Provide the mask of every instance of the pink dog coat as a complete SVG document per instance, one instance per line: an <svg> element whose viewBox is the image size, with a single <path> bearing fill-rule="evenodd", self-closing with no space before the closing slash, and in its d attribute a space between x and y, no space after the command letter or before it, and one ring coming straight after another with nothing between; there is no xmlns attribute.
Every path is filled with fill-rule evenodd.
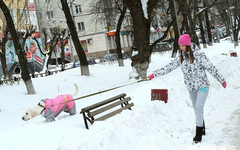
<svg viewBox="0 0 240 150"><path fill-rule="evenodd" d="M41 100L45 102L45 108L46 108L44 112L44 117L48 120L46 121L50 121L54 120L55 117L59 115L61 111L69 112L71 116L72 115L76 114L76 110L75 103L74 101L68 102L68 101L73 99L72 95L68 94L69 95L58 95L56 98L50 99Z"/></svg>

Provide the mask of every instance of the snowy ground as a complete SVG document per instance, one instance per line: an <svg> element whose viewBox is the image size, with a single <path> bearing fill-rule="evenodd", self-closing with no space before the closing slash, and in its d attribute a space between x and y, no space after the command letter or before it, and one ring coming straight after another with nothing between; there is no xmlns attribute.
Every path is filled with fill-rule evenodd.
<svg viewBox="0 0 240 150"><path fill-rule="evenodd" d="M18 84L0 86L0 93L1 97L0 102L0 150L97 150L157 150L161 149L166 150L207 149L222 149L227 150L240 149L239 145L240 101L240 80L239 76L240 72L240 57L229 57L229 50L237 51L240 56L239 47L234 49L232 44L228 41L221 41L221 43L203 50L213 63L219 70L225 78L228 84L226 89L222 88L221 84L209 74L208 75L211 85L205 108L206 136L204 136L201 144L192 145L192 139L195 133L195 118L193 110L187 90L183 82L183 75L180 68L167 75L149 81L131 85L98 95L76 101L78 114L74 116L70 116L65 113L61 113L57 118L55 122L45 123L45 119L40 116L28 121L24 121L21 119L27 109L34 106L43 98L53 98L60 94L73 93L74 89L73 84L76 83L79 87L78 97L136 81L129 80L128 77L131 71L130 60L124 60L125 67L118 67L118 64L98 64L90 67L91 77L80 76L80 69L76 68L51 76L32 79L36 91L36 95L27 95L25 85L21 82ZM82 115L78 113L84 107L116 95L125 93L132 98L133 106L132 111L127 110L105 121L97 122L90 126L89 130L85 129ZM171 59L171 54L169 52L162 54L153 54L152 61L148 70L148 74L157 69L166 65ZM169 98L168 103L157 101L151 101L150 94L152 89L162 89L168 89ZM223 53L228 55L221 55Z"/></svg>

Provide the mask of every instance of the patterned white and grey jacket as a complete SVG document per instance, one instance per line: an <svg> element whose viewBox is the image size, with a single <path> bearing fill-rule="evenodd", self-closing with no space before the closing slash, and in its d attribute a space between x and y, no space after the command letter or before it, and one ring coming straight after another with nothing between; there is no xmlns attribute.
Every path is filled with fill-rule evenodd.
<svg viewBox="0 0 240 150"><path fill-rule="evenodd" d="M194 57L194 61L192 64L187 60L183 60L182 65L180 59L180 55L173 59L169 64L164 67L160 69L155 70L153 73L154 77L158 77L159 76L164 75L174 70L180 66L184 75L184 82L187 87L188 91L194 91L210 85L208 78L206 74L206 70L216 79L221 83L225 81L223 77L216 68L209 60L203 52L199 52L196 45L195 44L191 44L191 45L193 52ZM183 56L185 56L184 54L183 52Z"/></svg>

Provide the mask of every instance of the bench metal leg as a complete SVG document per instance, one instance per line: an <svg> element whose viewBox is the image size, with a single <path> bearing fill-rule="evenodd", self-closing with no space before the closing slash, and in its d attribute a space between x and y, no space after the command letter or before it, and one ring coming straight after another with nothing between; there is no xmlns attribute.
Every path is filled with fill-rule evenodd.
<svg viewBox="0 0 240 150"><path fill-rule="evenodd" d="M125 104L125 106L129 105L128 101L123 103ZM129 110L133 110L130 108L132 107L128 108Z"/></svg>
<svg viewBox="0 0 240 150"><path fill-rule="evenodd" d="M121 107L124 107L123 103L122 105L121 103ZM122 99L124 98L120 98L120 102Z"/></svg>
<svg viewBox="0 0 240 150"><path fill-rule="evenodd" d="M83 113L83 117L86 129L89 129L88 126L86 117L85 113Z"/></svg>

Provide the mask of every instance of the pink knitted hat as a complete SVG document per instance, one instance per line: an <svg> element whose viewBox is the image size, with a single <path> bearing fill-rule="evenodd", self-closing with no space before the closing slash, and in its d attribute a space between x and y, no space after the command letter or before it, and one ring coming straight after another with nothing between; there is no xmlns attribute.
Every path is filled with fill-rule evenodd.
<svg viewBox="0 0 240 150"><path fill-rule="evenodd" d="M189 45L190 47L191 43L191 40L190 35L186 34L184 34L180 36L178 42L179 45Z"/></svg>

